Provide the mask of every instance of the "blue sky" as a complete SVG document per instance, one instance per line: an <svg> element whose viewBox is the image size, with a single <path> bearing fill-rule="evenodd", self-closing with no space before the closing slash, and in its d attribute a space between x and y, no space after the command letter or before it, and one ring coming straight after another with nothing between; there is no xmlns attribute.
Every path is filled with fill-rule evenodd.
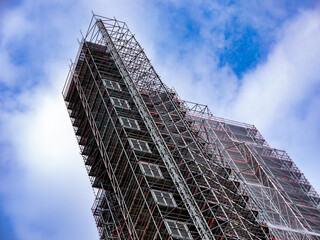
<svg viewBox="0 0 320 240"><path fill-rule="evenodd" d="M316 0L298 1L273 0L267 1L204 1L172 0L156 1L138 0L134 1L70 0L28 0L24 1L1 1L0 6L0 179L0 239L7 240L36 239L99 239L90 209L93 201L93 195L61 95L61 91L68 72L68 65L77 53L77 38L81 38L80 31L85 32L91 18L91 12L125 21L136 36L164 82L177 90L182 98L209 105L213 113L219 116L255 124L270 144L276 148L285 149L319 192L320 187L318 150L320 146L320 67L320 5Z"/></svg>

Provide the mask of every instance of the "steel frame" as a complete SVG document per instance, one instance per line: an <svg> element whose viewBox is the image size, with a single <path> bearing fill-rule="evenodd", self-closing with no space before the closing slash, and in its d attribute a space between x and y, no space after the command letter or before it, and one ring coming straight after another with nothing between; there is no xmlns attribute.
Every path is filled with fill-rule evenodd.
<svg viewBox="0 0 320 240"><path fill-rule="evenodd" d="M164 219L182 221L188 226L192 239L318 239L320 235L316 225L305 219L307 215L296 201L286 193L288 179L283 180L278 175L284 171L290 172L290 180L298 182L299 191L307 196L311 218L315 220L319 220L318 211L319 197L309 183L287 155L282 151L271 148L254 126L214 117L207 106L181 100L176 92L163 84L141 47L124 22L94 14L86 34L82 39L76 61L72 65L63 90L63 94L91 183L95 190L96 199L92 208L101 239L173 239L164 223ZM151 193L152 189L168 192L174 196L177 207L162 207L155 202ZM157 164L163 171L164 179L153 179L143 174L139 167L139 162ZM128 138L136 138L148 142L152 149L151 153L138 152L130 148ZM138 121L140 129L129 129L121 125L119 116L129 117ZM106 88L102 81L106 76L121 85L122 92ZM126 110L113 106L111 96L129 101L130 109ZM283 165L283 169L277 169L264 161L267 156L289 164Z"/></svg>
<svg viewBox="0 0 320 240"><path fill-rule="evenodd" d="M320 225L315 226L311 226L311 221L306 220L313 216L312 220L320 223L319 202L319 196L304 176L292 161L285 151L270 148L270 147L253 125L238 122L216 117L211 114L207 109L205 113L202 110L208 107L184 101L188 115L194 122L194 127L197 131L201 131L206 134L204 138L211 139L211 145L219 149L218 151L223 152L224 158L234 170L235 178L240 179L244 183L243 187L255 201L255 205L259 208L261 218L270 228L273 235L280 239L319 239L319 235ZM293 199L288 195L286 187L292 187L291 183L297 183L296 190L299 195L303 195L307 200L303 203ZM264 162L264 157L271 157L275 159L273 164ZM257 182L253 183L252 178L244 177L250 175L250 169ZM238 158L230 155L231 150L239 154ZM219 132L225 133L225 137L219 136ZM238 128L238 132L229 127ZM281 172L285 177L278 177ZM305 213L298 209L304 208ZM275 167L276 164L282 167ZM240 166L245 166L241 170Z"/></svg>

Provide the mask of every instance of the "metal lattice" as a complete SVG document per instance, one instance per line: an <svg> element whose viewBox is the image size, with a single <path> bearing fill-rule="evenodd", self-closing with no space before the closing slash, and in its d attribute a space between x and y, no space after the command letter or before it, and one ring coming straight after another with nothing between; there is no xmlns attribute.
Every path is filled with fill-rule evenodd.
<svg viewBox="0 0 320 240"><path fill-rule="evenodd" d="M124 22L94 15L88 30L81 42L79 52L75 62L71 67L64 89L63 94L91 182L95 190L96 199L92 209L101 239L298 239L319 239L319 197L309 183L286 154L269 146L254 126L221 119L213 116L207 106L182 101L174 90L167 87L162 82L139 44ZM155 192L172 197L175 203L167 206L153 197ZM292 193L293 185L304 201L298 201ZM160 172L156 174L146 173L146 169Z"/></svg>

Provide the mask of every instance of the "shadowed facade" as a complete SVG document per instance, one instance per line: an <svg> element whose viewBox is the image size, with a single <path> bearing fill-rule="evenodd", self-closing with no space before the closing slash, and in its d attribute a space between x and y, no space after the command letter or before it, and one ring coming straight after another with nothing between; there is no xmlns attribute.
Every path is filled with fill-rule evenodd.
<svg viewBox="0 0 320 240"><path fill-rule="evenodd" d="M71 67L63 92L66 104L96 198L92 209L101 239L320 239L320 225L319 196L307 180L284 151L271 148L253 125L246 124L214 117L206 106L181 100L176 92L163 84L141 47L124 22L94 15L86 34L82 39L76 61Z"/></svg>

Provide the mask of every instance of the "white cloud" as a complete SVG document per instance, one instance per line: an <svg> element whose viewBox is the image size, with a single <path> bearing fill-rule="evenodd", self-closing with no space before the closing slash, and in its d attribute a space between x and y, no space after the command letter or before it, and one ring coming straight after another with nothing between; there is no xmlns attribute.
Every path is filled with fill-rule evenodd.
<svg viewBox="0 0 320 240"><path fill-rule="evenodd" d="M320 70L318 64L320 61L320 50L319 46L320 38L320 18L319 9L311 11L305 11L300 13L298 17L284 25L279 36L279 41L269 55L267 61L261 64L255 69L244 76L242 85L239 94L235 100L232 111L235 119L255 124L270 141L273 147L284 148L293 156L293 159L303 171L308 173L306 176L314 183L318 191L320 190L320 181L311 173L313 169L320 167L317 156L316 151L320 147L318 126L319 114L317 110L320 107L319 102L320 92L315 91L320 85Z"/></svg>
<svg viewBox="0 0 320 240"><path fill-rule="evenodd" d="M33 95L27 94L20 98L28 102L31 107L28 111L9 115L10 120L6 122L6 132L8 139L14 146L16 157L16 168L11 176L6 180L8 184L7 195L11 202L6 203L18 234L18 239L88 239L97 238L97 234L90 208L93 201L93 195L76 141L60 92L61 88L56 86L49 91L45 89L38 89Z"/></svg>
<svg viewBox="0 0 320 240"><path fill-rule="evenodd" d="M0 72L0 83L3 83L8 86L12 86L16 83L17 75L16 73L20 70L18 66L17 66L13 63L12 62L8 53L6 52L8 51L3 50L0 54L0 65L3 70L1 71Z"/></svg>
<svg viewBox="0 0 320 240"><path fill-rule="evenodd" d="M15 39L23 40L31 31L34 36L36 54L44 54L48 57L41 65L43 79L36 79L41 83L28 89L14 99L7 100L6 104L22 106L23 111L17 110L3 113L0 120L4 122L2 136L6 136L15 149L9 160L14 162L15 168L2 186L0 191L6 194L6 210L13 219L20 239L97 239L97 233L90 210L93 197L71 126L60 92L67 73L68 58L73 58L76 53L76 37L79 29L86 30L90 17L89 9L99 14L125 20L149 56L153 61L163 80L170 86L174 86L183 98L206 104L213 103L215 113L255 124L276 147L285 148L299 159L306 160L309 165L316 160L315 148L319 148L318 120L319 116L315 110L320 105L319 95L307 99L308 107L302 105L312 88L319 83L319 72L316 65L319 61L319 14L315 11L304 12L292 22L288 22L280 32L278 42L266 61L244 77L240 86L237 78L228 66L219 69L217 58L213 49L208 43L217 44L218 48L225 46L225 40L219 35L211 35L204 24L202 35L209 39L205 46L186 46L183 59L174 52L166 54L166 60L161 60L165 54L157 51L156 44L170 41L169 22L161 17L157 9L148 1L118 1L116 5L113 1L76 2L66 3L62 1L49 6L50 1L44 3L29 1L18 9L8 13L7 18L10 22L2 32L5 36L1 46L0 64L5 64L9 75L3 78L14 80L23 73L23 69L17 68L3 50ZM229 8L226 14L221 14L216 24L227 22L237 9ZM307 177L312 176L313 182L320 186L315 171L307 165L303 168ZM208 24L216 19L205 21L198 12L197 19ZM219 4L211 7L215 10L224 9ZM305 112L303 117L297 116L296 110ZM261 19L256 19L256 25L261 24ZM298 139L293 141L293 131ZM310 159L303 159L307 152ZM282 16L283 12L276 12L277 16ZM19 26L25 26L21 31ZM16 72L11 77L10 72Z"/></svg>
<svg viewBox="0 0 320 240"><path fill-rule="evenodd" d="M314 170L320 167L317 155L317 150L320 146L320 137L318 124L319 116L319 96L320 76L319 64L320 60L320 22L319 9L301 11L298 15L275 30L276 41L272 50L268 55L267 59L244 76L240 84L238 79L228 66L222 68L218 67L218 62L214 53L215 48L208 45L202 46L194 46L186 52L182 60L173 52L163 65L157 66L158 71L169 86L174 86L183 99L210 105L214 114L235 120L255 124L265 137L272 147L286 150L318 191L320 190L320 183ZM214 34L213 39L218 40Z"/></svg>
<svg viewBox="0 0 320 240"><path fill-rule="evenodd" d="M61 92L67 73L69 58L74 58L78 46L76 38L80 36L79 30L86 31L92 14L82 5L87 2L71 3L59 2L26 1L13 10L5 12L2 23L7 25L1 30L2 38L0 48L1 52L0 61L8 71L3 78L12 87L25 83L26 79L17 77L27 75L33 77L27 88L23 88L13 96L9 94L2 97L1 109L2 113L0 119L2 123L0 137L6 141L11 146L5 151L11 156L5 156L5 160L1 159L1 164L6 164L10 171L6 176L1 185L0 192L3 197L3 205L6 213L10 218L17 235L17 239L50 239L54 240L73 239L98 239L98 234L91 211L94 197L76 141L67 112L62 99ZM132 19L136 13L136 6L127 2L109 5L96 1L90 5L94 11L111 16L113 10L120 12L127 3L126 18ZM24 62L21 67L11 61L9 54L5 55L7 48L11 48L24 43L28 44L29 57L33 62ZM142 14L144 7L142 3L139 8ZM38 68L37 73L33 75L34 67ZM68 4L74 4L71 9Z"/></svg>
<svg viewBox="0 0 320 240"><path fill-rule="evenodd" d="M77 45L75 32L79 33L81 22L76 28L73 21L68 21L70 15L66 14L48 13L48 17L29 1L11 11L5 11L4 24L5 28L1 30L2 38L0 49L0 61L2 67L1 80L11 88L24 86L20 91L1 95L1 140L5 139L6 143L11 145L6 150L5 160L1 159L1 164L7 165L8 172L5 179L1 178L2 182L0 191L5 212L10 218L18 239L56 239L99 239L91 211L94 197L76 141L61 94L63 83L67 75L68 57L74 56ZM9 51L16 47L20 47L26 44L30 47L25 51L33 55L34 62L24 62L19 65L15 64L10 58ZM31 76L30 83L26 85L27 77ZM54 21L52 14L60 17ZM38 72L34 75L34 67L38 68ZM88 21L83 19L86 25ZM40 58L46 61L40 62ZM60 60L61 55L65 57ZM52 49L52 45L57 47ZM39 15L43 15L42 19Z"/></svg>
<svg viewBox="0 0 320 240"><path fill-rule="evenodd" d="M320 50L318 46L320 41L320 15L315 11L311 12L305 12L292 22L284 26L283 36L272 52L268 57L267 62L260 65L254 70L243 77L243 85L233 110L243 119L250 116L252 112L256 113L256 119L263 127L273 122L276 116L292 110L292 106L288 105L301 101L312 89L314 85L320 82L317 63L320 62Z"/></svg>
<svg viewBox="0 0 320 240"><path fill-rule="evenodd" d="M16 8L16 9L9 11L3 11L3 14L1 24L1 28L0 32L3 37L2 42L2 44L8 44L13 40L20 40L31 31L34 30L34 26L30 20L27 15L27 11L26 13L23 8Z"/></svg>

